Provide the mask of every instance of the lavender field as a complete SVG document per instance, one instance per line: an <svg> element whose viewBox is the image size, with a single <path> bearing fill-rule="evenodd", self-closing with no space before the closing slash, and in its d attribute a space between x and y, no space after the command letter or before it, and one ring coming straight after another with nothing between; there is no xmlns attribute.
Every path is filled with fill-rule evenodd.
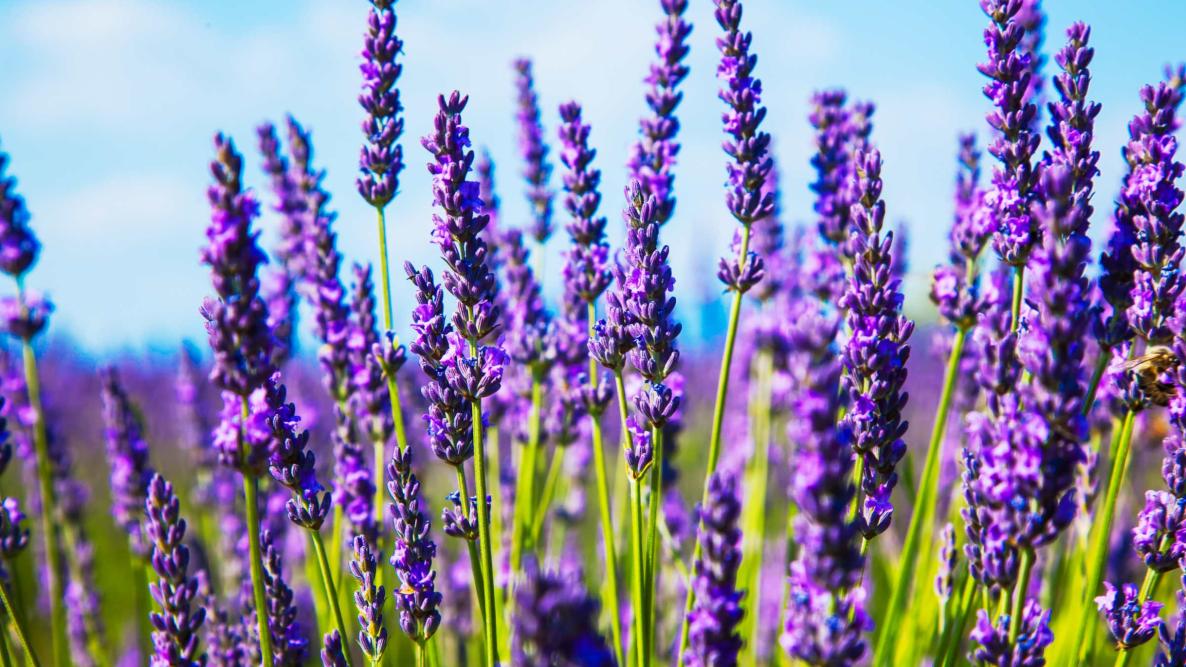
<svg viewBox="0 0 1186 667"><path fill-rule="evenodd" d="M812 57L781 40L827 51L826 22L781 25L763 0L647 0L618 11L653 28L634 46L582 30L521 40L448 4L355 0L349 98L306 69L316 109L361 125L344 150L279 100L247 130L232 99L243 73L194 64L227 99L186 187L206 198L171 199L165 170L143 199L119 190L63 205L49 181L87 180L88 144L74 141L72 157L33 145L77 86L46 82L38 113L0 101L0 336L0 666L636 667L1186 665L1186 296L1183 167L1177 146L1186 80L1171 12L1138 36L1093 8L1099 30L1037 0L978 0L943 30L969 38L903 50L942 51L977 82L955 92L974 113L910 112L911 66L898 67L888 113L842 77L789 107L778 85L811 68ZM167 25L165 7L110 0L72 0L16 11L0 55L29 52L66 6L78 10L60 34L114 35L136 19ZM131 87L85 100L98 153L113 135L102 124L149 101ZM99 240L106 220L150 210L154 227L130 259ZM592 46L639 56L629 77L583 75ZM867 64L884 81L909 26L884 26L887 62ZM98 37L80 50L117 63L121 45ZM163 110L138 125L160 159L179 149L151 139ZM169 49L134 51L138 66L169 67ZM440 72L451 61L465 63L474 95ZM215 52L221 24L186 21ZM261 41L245 72L277 65ZM496 70L510 82L498 100L484 94ZM114 174L138 144L106 151ZM644 109L625 132L612 120L621 109ZM437 12L456 23L453 39L428 18ZM192 141L178 114L169 140ZM597 11L573 8L569 29ZM187 98L162 89L161 109ZM1139 69L1150 49L1163 68ZM497 62L507 41L522 55Z"/></svg>

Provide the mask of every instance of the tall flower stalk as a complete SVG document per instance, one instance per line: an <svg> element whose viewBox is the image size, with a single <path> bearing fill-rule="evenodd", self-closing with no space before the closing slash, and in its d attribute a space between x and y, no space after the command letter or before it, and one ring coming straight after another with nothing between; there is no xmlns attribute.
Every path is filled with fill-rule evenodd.
<svg viewBox="0 0 1186 667"><path fill-rule="evenodd" d="M154 630L154 652L151 657L152 667L169 667L179 665L203 665L207 657L200 649L199 632L205 620L206 611L198 598L198 581L189 571L189 549L183 542L187 528L186 520L181 517L179 501L171 484L155 473L148 485L145 503L145 521L143 531L151 546L151 563L158 577L157 581L151 584L151 592L159 607L150 615ZM270 657L266 657L264 661L270 665ZM266 623L261 626L266 630Z"/></svg>
<svg viewBox="0 0 1186 667"><path fill-rule="evenodd" d="M495 588L490 525L486 448L483 430L482 400L496 393L500 387L506 355L500 347L482 344L499 326L499 308L492 302L494 277L487 262L487 247L481 233L489 218L482 213L478 182L467 180L474 160L467 127L462 124L461 114L469 99L455 91L448 96L439 96L439 111L434 121L434 131L421 140L433 158L428 168L433 177L433 199L440 212L434 214L433 240L438 245L447 268L443 281L445 287L459 302L452 320L455 330L445 362L444 382L470 407L475 482L478 543L481 554L480 579L475 580L484 600L485 655L487 667L494 667L498 661L498 622L495 610ZM460 498L462 509L469 507L470 498Z"/></svg>
<svg viewBox="0 0 1186 667"><path fill-rule="evenodd" d="M719 458L732 361L744 294L761 280L763 272L762 259L750 250L752 224L773 214L774 196L763 187L774 164L768 155L771 136L759 129L767 111L760 105L761 82L752 75L758 57L750 53L751 33L741 31L742 5L740 0L716 0L715 17L724 34L716 39L721 55L718 76L723 84L719 95L727 107L723 120L727 138L722 147L731 160L727 162L728 184L726 203L731 214L741 226L734 240L735 258L721 260L718 276L733 295L720 368L707 461L706 479L715 472ZM682 626L679 649L681 660L687 645L688 625L686 619ZM694 587L689 587L685 609L690 612L696 595ZM703 546L698 538L692 560L698 558Z"/></svg>
<svg viewBox="0 0 1186 667"><path fill-rule="evenodd" d="M63 600L64 588L62 578L64 558L54 524L57 513L53 492L44 413L41 406L40 383L35 354L31 344L33 337L44 329L49 312L49 304L26 291L25 280L28 271L36 264L40 251L40 243L29 227L29 215L23 198L16 193L16 179L7 173L9 158L7 153L0 152L0 269L15 280L18 296L5 310L16 313L19 330L10 330L21 342L28 401L34 416L33 430L39 494L41 501L41 526L49 575L50 621L54 665L63 665L66 658L66 621Z"/></svg>

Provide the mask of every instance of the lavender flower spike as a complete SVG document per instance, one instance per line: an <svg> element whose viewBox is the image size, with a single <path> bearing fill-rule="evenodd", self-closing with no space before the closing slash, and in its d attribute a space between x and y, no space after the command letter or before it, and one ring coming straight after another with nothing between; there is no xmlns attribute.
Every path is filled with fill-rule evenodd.
<svg viewBox="0 0 1186 667"><path fill-rule="evenodd" d="M996 212L998 228L994 234L994 247L1002 261L1014 267L1024 267L1031 251L1041 240L1041 230L1029 214L1029 206L1034 199L1038 172L1031 161L1041 139L1032 124L1038 109L1029 94L1037 63L1033 55L1019 48L1027 34L1020 14L1025 4L1022 0L981 0L981 6L992 22L985 32L985 41L988 46L988 61L978 66L978 70L991 80L984 88L984 94L994 105L995 109L987 115L988 124L999 133L988 147L988 151L1002 162L1001 166L994 170L990 202Z"/></svg>
<svg viewBox="0 0 1186 667"><path fill-rule="evenodd" d="M442 596L435 588L436 571L432 568L437 548L430 534L430 521L420 508L421 498L421 484L412 470L412 448L394 452L387 467L388 489L392 501L388 506L394 537L394 550L390 561L401 583L394 595L401 628L409 638L422 646L438 630L441 620L440 608ZM382 586L377 597L382 598Z"/></svg>
<svg viewBox="0 0 1186 667"><path fill-rule="evenodd" d="M325 635L323 639L322 658L322 663L324 667L348 667L344 653L344 648L339 631L335 629Z"/></svg>
<svg viewBox="0 0 1186 667"><path fill-rule="evenodd" d="M379 664L386 649L387 633L383 624L382 611L386 596L385 586L377 584L379 555L374 550L363 535L357 535L354 540L352 559L350 563L350 573L358 583L358 589L354 593L354 600L358 613L359 626L358 643L364 654L372 664Z"/></svg>
<svg viewBox="0 0 1186 667"><path fill-rule="evenodd" d="M293 591L284 580L281 555L274 543L271 531L265 530L261 536L262 559L266 585L268 626L271 634L271 643L275 665L297 667L304 664L308 651L308 643L298 619L298 610L295 604Z"/></svg>
<svg viewBox="0 0 1186 667"><path fill-rule="evenodd" d="M559 131L562 147L560 158L566 169L563 179L566 192L564 206L571 219L566 228L573 242L566 254L564 273L565 292L564 303L568 316L583 322L587 305L595 303L611 282L612 275L609 269L609 246L605 238L606 218L596 214L602 199L599 190L601 171L591 166L597 152L588 145L590 126L583 122L581 106L574 101L560 105L560 115L563 123Z"/></svg>
<svg viewBox="0 0 1186 667"><path fill-rule="evenodd" d="M144 533L152 545L151 563L159 578L156 582L150 584L150 590L161 611L152 613L150 619L154 628L153 641L155 649L151 660L153 667L171 667L179 665L203 665L207 656L200 651L198 634L205 620L205 609L200 604L195 606L199 581L189 575L189 549L184 543L187 522L180 516L179 502L171 484L158 474L154 474L148 486L148 495L145 506L146 515Z"/></svg>
<svg viewBox="0 0 1186 667"><path fill-rule="evenodd" d="M18 280L33 267L40 251L40 243L28 225L29 215L23 198L15 193L16 179L6 173L9 160L8 153L0 152L0 270Z"/></svg>
<svg viewBox="0 0 1186 667"><path fill-rule="evenodd" d="M1109 582L1105 582L1105 594L1094 599L1120 649L1127 650L1143 644L1154 637L1161 622L1159 615L1163 605L1157 601L1140 601L1137 587L1132 584L1123 584L1119 590Z"/></svg>
<svg viewBox="0 0 1186 667"><path fill-rule="evenodd" d="M694 607L689 618L689 646L684 655L684 664L690 667L707 667L721 665L735 665L743 642L737 630L744 614L740 601L744 592L737 589L737 572L741 559L739 520L741 507L736 478L726 472L716 472L709 479L707 501L700 509L700 541L704 546L700 559L696 561L693 585L697 590Z"/></svg>
<svg viewBox="0 0 1186 667"><path fill-rule="evenodd" d="M751 224L774 213L774 195L764 187L774 163L768 154L771 137L759 129L767 110L760 105L762 88L760 80L752 76L758 57L750 53L751 33L741 31L742 3L738 0L716 0L715 18L725 34L716 40L721 56L717 74L724 84L718 96L728 105L723 118L725 131L729 138L721 145L731 159L727 164L728 182L727 205L730 212L742 227L740 238L735 241L736 255L733 260L721 260L718 276L729 290L742 294L762 279L762 260L748 249Z"/></svg>
<svg viewBox="0 0 1186 667"><path fill-rule="evenodd" d="M844 347L845 384L851 405L844 419L853 436L853 450L860 456L863 528L864 537L871 539L888 528L892 514L890 495L897 482L896 466L905 453L903 438L908 426L901 413L909 397L903 390L910 348L907 343L913 331L914 323L902 315L903 297L899 280L891 276L893 233L883 233L885 207L881 197L881 157L877 149L868 149L857 155L855 188L860 195L852 210L854 228L852 238L855 261L849 285L839 304L846 311L851 334Z"/></svg>
<svg viewBox="0 0 1186 667"><path fill-rule="evenodd" d="M403 43L396 34L395 0L372 0L360 69L363 76L363 91L357 100L367 114L362 125L365 142L359 160L360 174L357 180L358 191L371 206L381 210L389 203L398 189L399 172L403 170L402 147L398 142L405 126L400 115L403 109L396 84L403 66L395 61L403 49Z"/></svg>
<svg viewBox="0 0 1186 667"><path fill-rule="evenodd" d="M523 175L527 183L527 198L531 212L530 234L542 246L550 237L553 230L552 215L554 194L548 185L552 168L547 158L548 147L545 141L537 95L534 88L534 79L531 60L521 57L513 63L516 73L517 105L516 119L518 126L519 149L525 164Z"/></svg>
<svg viewBox="0 0 1186 667"><path fill-rule="evenodd" d="M659 0L665 15L656 27L657 39L655 47L656 61L652 63L645 81L650 87L645 98L652 115L640 119L640 138L632 146L628 161L629 177L640 182L646 196L654 197L656 202L656 219L661 226L673 216L676 201L673 192L674 176L673 171L680 148L675 139L681 126L675 112L684 95L677 89L688 73L689 67L683 62L689 51L686 41L693 28L683 18L688 6L688 0Z"/></svg>
<svg viewBox="0 0 1186 667"><path fill-rule="evenodd" d="M144 504L147 497L147 487L153 472L148 463L148 446L142 436L142 427L136 410L124 389L114 368L101 370L104 428L111 474L113 509L116 521L128 534L130 544L134 552L141 556L147 556L149 546L144 541L141 531Z"/></svg>
<svg viewBox="0 0 1186 667"><path fill-rule="evenodd" d="M518 667L547 667L555 665L580 665L584 667L611 667L614 663L613 655L602 636L596 631L599 603L586 592L578 573L565 574L542 571L534 558L528 558L524 565L523 579L514 592L516 615L513 619L512 664Z"/></svg>
<svg viewBox="0 0 1186 667"><path fill-rule="evenodd" d="M979 610L976 624L971 633L971 639L978 644L969 657L972 663L997 667L1041 667L1046 664L1044 653L1054 638L1049 626L1050 612L1042 610L1034 599L1026 599L1020 630L1015 642L1009 639L1009 615L1001 616L996 624L991 623L987 611Z"/></svg>

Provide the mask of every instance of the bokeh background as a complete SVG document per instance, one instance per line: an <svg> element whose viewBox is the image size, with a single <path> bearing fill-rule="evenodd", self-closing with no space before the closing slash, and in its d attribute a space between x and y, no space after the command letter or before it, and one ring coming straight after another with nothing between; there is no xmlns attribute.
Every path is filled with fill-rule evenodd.
<svg viewBox="0 0 1186 667"><path fill-rule="evenodd" d="M59 306L51 329L91 353L173 348L179 338L202 336L198 304L209 288L197 257L209 211L204 197L212 133L231 132L248 155L251 184L266 191L254 148L256 124L291 112L314 130L319 163L328 170L343 251L350 260L375 261L373 217L353 189L362 113L355 102L366 1L1 0L0 10L0 147L9 152L45 251L33 279ZM957 132L985 129L981 75L983 16L975 0L750 0L745 25L753 30L781 174L786 221L810 221L811 131L806 118L811 91L836 85L877 104L874 137L885 155L885 195L892 221L907 221L912 231L908 310L923 322L934 317L925 295L929 272L944 253ZM402 0L399 33L405 40L406 169L400 195L389 210L393 260L429 260L430 197L420 138L429 127L437 93L458 88L473 97L466 117L476 143L490 148L498 165L498 185L508 222L522 220L526 212L514 140L512 58L532 56L549 136L555 131L557 103L574 98L584 103L604 174L605 209L616 241L625 158L644 108L642 79L650 57L658 3L641 0ZM665 240L671 245L689 346L713 336L722 324L713 267L734 229L723 208L724 173L710 1L692 2L691 73L684 87L682 153L675 184L680 208ZM1119 181L1125 124L1138 109L1138 86L1157 79L1165 62L1186 58L1180 27L1186 22L1186 3L1172 0L1051 0L1045 52L1057 50L1066 26L1080 18L1093 26L1093 97L1104 105L1096 125L1101 157L1100 198L1109 197ZM1105 233L1111 206L1098 202L1095 234ZM401 326L406 329L408 291L397 285Z"/></svg>

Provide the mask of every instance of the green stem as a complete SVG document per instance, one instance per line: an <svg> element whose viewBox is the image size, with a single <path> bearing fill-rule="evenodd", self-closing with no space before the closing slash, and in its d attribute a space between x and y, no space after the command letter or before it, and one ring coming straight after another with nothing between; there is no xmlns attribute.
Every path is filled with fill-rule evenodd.
<svg viewBox="0 0 1186 667"><path fill-rule="evenodd" d="M376 207L382 292L383 296L383 310L385 326L388 331L392 330L393 315L388 258L388 250L386 236L385 207Z"/></svg>
<svg viewBox="0 0 1186 667"><path fill-rule="evenodd" d="M590 419L598 506L604 550L607 613L609 614L616 664L626 667L623 650L620 605L618 587L617 554L609 491L608 474L602 434L600 415L591 415ZM589 365L589 382L592 388L596 389L598 382L596 362L590 356ZM589 303L587 320L589 336L591 337L593 324L596 320L596 309L594 303Z"/></svg>
<svg viewBox="0 0 1186 667"><path fill-rule="evenodd" d="M18 639L25 653L26 659L31 662L34 667L40 667L40 663L36 654L30 642L28 641L27 634L13 604L11 602L6 587L0 584L0 601L2 601L4 609L12 623L14 629Z"/></svg>
<svg viewBox="0 0 1186 667"><path fill-rule="evenodd" d="M959 328L956 333L946 367L940 399L934 420L922 475L922 483L901 551L901 562L886 613L887 623L879 635L876 644L874 664L881 664L901 622L912 591L919 555L924 542L921 538L932 526L938 505L939 496L938 489L942 456L942 445L953 395L958 383L959 367L969 329Z"/></svg>
<svg viewBox="0 0 1186 667"><path fill-rule="evenodd" d="M976 606L972 603L976 596L976 591L982 587L969 575L965 579L958 605L952 612L952 622L948 625L940 642L940 654L938 658L937 667L946 667L953 664L966 627Z"/></svg>
<svg viewBox="0 0 1186 667"><path fill-rule="evenodd" d="M1094 370L1090 380L1083 404L1082 411L1084 415L1089 414L1094 404L1096 395L1110 358L1110 350L1106 349L1099 350Z"/></svg>
<svg viewBox="0 0 1186 667"><path fill-rule="evenodd" d="M511 572L518 573L521 569L523 552L527 547L527 540L530 535L529 529L534 525L536 473L538 463L541 435L542 395L543 386L538 375L532 374L531 397L532 404L529 419L529 434L528 441L523 452L517 484L515 511L515 524L512 537Z"/></svg>
<svg viewBox="0 0 1186 667"><path fill-rule="evenodd" d="M707 480L715 473L719 457L724 415L726 406L733 354L739 325L743 295L740 291L734 291L720 369L714 407L712 428L702 498L702 504L707 502L708 487ZM683 656L687 647L689 626L688 615L693 607L695 599L695 591L693 586L688 586L684 616L681 626L679 645L678 666L683 667ZM737 255L739 266L743 268L748 254L751 231L749 224L742 227L741 244ZM700 557L703 546L698 538L694 548L692 562L696 562Z"/></svg>
<svg viewBox="0 0 1186 667"><path fill-rule="evenodd" d="M350 637L341 611L341 607L338 597L335 593L336 589L333 575L329 568L329 562L320 532L315 530L310 530L312 542L321 571L334 621L340 634L344 638ZM351 666L349 651L343 651L346 661L347 667Z"/></svg>
<svg viewBox="0 0 1186 667"><path fill-rule="evenodd" d="M483 585L484 579L480 554L476 545L472 540L466 539L471 565L471 575L474 592L478 603L479 619L482 625L483 631L485 631L486 613L486 603ZM470 495L464 465L462 464L455 467L458 481L458 490L461 498L462 514L465 519L469 519L470 515L469 503Z"/></svg>
<svg viewBox="0 0 1186 667"><path fill-rule="evenodd" d="M1015 584L1011 615L1011 622L1009 632L1010 643L1015 644L1020 633L1031 575L1035 561L1035 554L1031 547L1021 548L1018 579Z"/></svg>
<svg viewBox="0 0 1186 667"><path fill-rule="evenodd" d="M494 574L490 528L490 509L488 501L486 459L484 441L482 433L481 399L475 399L471 404L473 431L475 480L478 499L477 506L479 537L479 545L482 561L483 580L482 585L487 613L485 614L486 638L485 654L488 667L498 667L498 641L497 620L493 611L495 607L494 596ZM476 342L470 341L471 356L476 356Z"/></svg>
<svg viewBox="0 0 1186 667"><path fill-rule="evenodd" d="M48 449L48 441L44 414L41 403L39 376L35 354L31 345L27 340L22 345L24 372L29 402L34 414L34 441L37 460L37 469L41 506L41 526L48 563L49 594L51 607L51 632L53 665L65 664L67 649L62 572L63 555L60 546L55 521L57 514ZM22 304L24 291L22 286L20 290Z"/></svg>
<svg viewBox="0 0 1186 667"><path fill-rule="evenodd" d="M544 523L547 518L557 490L563 467L564 454L565 450L560 447L556 447L549 465L543 488L537 506L533 512L534 517L530 530L530 539L528 543L533 551L539 547Z"/></svg>
<svg viewBox="0 0 1186 667"><path fill-rule="evenodd" d="M257 630L263 664L267 667L273 666L273 655L267 615L267 605L264 587L260 535L259 500L258 502L259 480L254 475L244 474L243 478L245 498L247 527L249 540L249 552L254 604L257 624ZM331 591L327 591L333 605L337 605L337 598ZM342 638L350 636L342 629ZM328 574L328 562L323 572Z"/></svg>
<svg viewBox="0 0 1186 667"><path fill-rule="evenodd" d="M640 481L632 478L630 482L631 524L632 535L631 544L632 572L632 633L636 656L637 667L648 667L650 653L645 630L644 605L643 537L643 518L641 493L642 489Z"/></svg>
<svg viewBox="0 0 1186 667"><path fill-rule="evenodd" d="M13 667L13 660L9 646L7 623L0 629L0 659L2 659L3 667Z"/></svg>
<svg viewBox="0 0 1186 667"><path fill-rule="evenodd" d="M1011 327L1011 331L1014 332L1018 331L1020 314L1024 291L1024 283L1025 265L1019 265L1014 268L1013 278L1012 305L1011 313L1012 317Z"/></svg>
<svg viewBox="0 0 1186 667"><path fill-rule="evenodd" d="M645 572L644 588L648 641L649 645L654 645L655 641L654 634L655 604L659 570L658 561L659 523L661 519L659 508L661 493L661 475L663 464L663 432L661 428L652 427L653 461L650 473L650 487L649 508L647 522Z"/></svg>
<svg viewBox="0 0 1186 667"><path fill-rule="evenodd" d="M1090 602L1100 585L1107 556L1108 545L1117 499L1125 477L1130 453L1136 413L1131 410L1126 410L1121 430L1113 441L1112 464L1109 474L1109 481L1102 510L1092 527L1087 565L1087 572L1084 598L1080 602L1081 610L1077 641L1070 646L1079 653L1079 661L1075 664L1083 664L1093 642L1088 641L1090 629L1094 628L1097 616Z"/></svg>
<svg viewBox="0 0 1186 667"><path fill-rule="evenodd" d="M765 550L766 519L768 511L766 504L771 436L771 414L773 359L770 349L762 349L757 360L752 439L754 450L747 472L746 498L742 527L743 551L739 574L742 590L750 591L746 598L746 612L743 618L741 636L747 640L744 657L747 665L756 665L756 649L759 638L759 624L757 618L761 605L762 590L760 582Z"/></svg>

